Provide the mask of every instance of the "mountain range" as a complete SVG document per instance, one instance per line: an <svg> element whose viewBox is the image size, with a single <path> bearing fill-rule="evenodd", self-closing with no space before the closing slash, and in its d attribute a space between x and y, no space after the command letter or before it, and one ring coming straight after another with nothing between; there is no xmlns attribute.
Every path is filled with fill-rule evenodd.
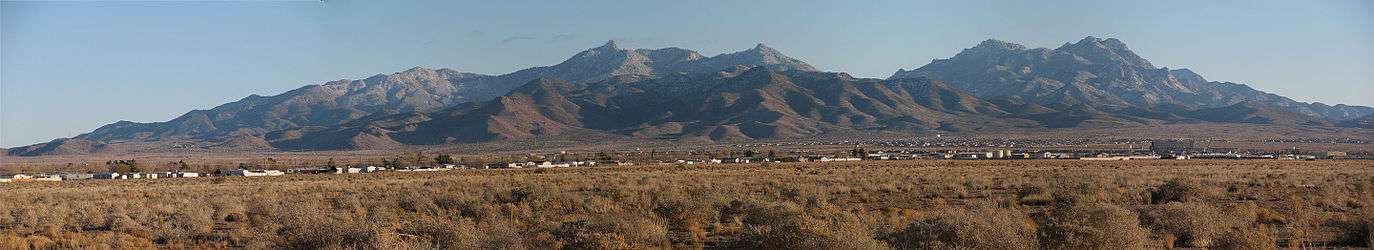
<svg viewBox="0 0 1374 250"><path fill-rule="evenodd" d="M707 57L686 48L622 49L614 41L581 52L556 65L531 68L500 75L485 75L446 69L415 68L396 73L306 86L273 96L254 95L207 110L195 110L166 122L143 123L120 121L77 136L7 150L7 154L20 156L158 151L178 149L223 150L324 150L391 149L414 145L435 145L585 135L614 138L722 141L803 137L842 133L919 133L1127 127L1167 124L1226 123L1370 129L1374 107L1299 102L1236 83L1210 81L1187 69L1157 68L1118 40L1090 37L1052 49L1036 48L990 39L946 59L938 59L913 70L899 70L887 79L856 78L844 73L820 71L806 63L761 44L747 50Z"/></svg>
<svg viewBox="0 0 1374 250"><path fill-rule="evenodd" d="M1086 102L1096 105L1129 106L1146 108L1173 109L1165 106L1177 106L1185 108L1221 107L1249 101L1259 102L1306 115L1335 120L1350 120L1374 113L1370 107L1341 105L1330 106L1320 103L1301 103L1279 95L1258 91L1243 84L1209 81L1188 69L1157 68L1147 60L1134 53L1118 39L1101 39L1089 36L1075 43L1067 43L1055 49L1040 48L1028 49L1021 45L995 40L987 40L972 48L966 49L949 59L939 59L911 71L899 70L889 78L925 77L945 80L956 87L983 98L1007 98L1025 100L1051 107L1059 107Z"/></svg>

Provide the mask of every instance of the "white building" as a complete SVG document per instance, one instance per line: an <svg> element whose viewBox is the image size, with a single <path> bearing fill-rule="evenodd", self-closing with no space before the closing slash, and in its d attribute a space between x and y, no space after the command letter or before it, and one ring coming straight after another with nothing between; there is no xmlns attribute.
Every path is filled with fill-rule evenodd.
<svg viewBox="0 0 1374 250"><path fill-rule="evenodd" d="M1048 159L1070 159L1075 157L1071 154L1065 153L1044 152L1041 158Z"/></svg>
<svg viewBox="0 0 1374 250"><path fill-rule="evenodd" d="M280 176L285 174L281 171L275 170L247 170L237 169L235 170L223 170L222 173L225 176L241 176L250 177L273 176Z"/></svg>
<svg viewBox="0 0 1374 250"><path fill-rule="evenodd" d="M540 168L559 168L570 167L570 164L564 163L554 163L549 161L545 161L537 164L535 167Z"/></svg>
<svg viewBox="0 0 1374 250"><path fill-rule="evenodd" d="M356 167L341 168L337 169L335 173L368 173L379 172L383 170L383 168L374 166L354 166Z"/></svg>
<svg viewBox="0 0 1374 250"><path fill-rule="evenodd" d="M828 162L849 161L858 161L862 160L861 158L853 157L836 158L826 157L822 157L817 161L824 162Z"/></svg>
<svg viewBox="0 0 1374 250"><path fill-rule="evenodd" d="M162 173L159 173L159 176L163 178L191 178L200 177L200 174L192 172L166 172Z"/></svg>
<svg viewBox="0 0 1374 250"><path fill-rule="evenodd" d="M14 175L0 175L0 182L18 182L33 181L35 180L34 176L27 175L21 174L16 174Z"/></svg>

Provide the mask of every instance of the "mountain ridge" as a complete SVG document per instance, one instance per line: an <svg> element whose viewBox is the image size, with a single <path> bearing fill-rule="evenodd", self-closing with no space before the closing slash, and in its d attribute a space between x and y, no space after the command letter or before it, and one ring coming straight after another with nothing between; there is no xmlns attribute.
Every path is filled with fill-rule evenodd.
<svg viewBox="0 0 1374 250"><path fill-rule="evenodd" d="M619 75L651 75L679 72L707 71L741 64L764 65L782 69L815 70L811 66L760 44L752 49L707 58L694 51L676 48L630 50L621 48L612 40L603 45L586 50L558 64L521 70L501 75L484 75L448 69L430 69L418 67L390 74L379 74L356 80L339 80L305 86L272 96L252 95L205 110L193 110L168 121L143 123L123 121L108 124L73 138L107 143L112 142L161 140L196 140L247 135L261 135L274 131L293 128L338 125L373 114L392 114L432 110L472 101L483 101L497 97L530 80L545 77L554 77L578 82L595 81ZM654 63L648 54L661 61L680 60L672 63Z"/></svg>
<svg viewBox="0 0 1374 250"><path fill-rule="evenodd" d="M76 137L7 149L8 155L91 154L128 151L131 144L147 150L190 148L209 150L329 150L392 149L410 146L536 139L553 136L583 134L609 138L727 141L818 136L833 133L912 133L1132 127L1171 124L1231 123L1276 126L1366 128L1374 108L1341 104L1303 103L1236 83L1211 81L1188 69L1157 68L1117 39L1090 37L1052 49L1035 48L993 39L909 71L901 69L886 79L856 78L842 72L824 72L761 43L750 49L708 57L691 50L673 47L657 49L625 49L613 41L580 52L557 64L524 69L501 75L486 75L420 67L356 80L339 80L303 87L272 96L253 95L206 110L194 110L169 121L148 123L117 121Z"/></svg>
<svg viewBox="0 0 1374 250"><path fill-rule="evenodd" d="M1192 108L1209 108L1222 107L1246 101L1259 101L1286 108L1296 112L1338 121L1352 119L1374 113L1374 108L1359 106L1330 106L1316 102L1304 103L1271 93L1260 91L1239 83L1211 81L1188 69L1157 68L1147 60L1130 50L1125 43L1114 38L1103 39L1089 36L1075 43L1066 43L1055 49L1041 48L1028 48L1022 45L991 39L964 50L950 58L934 60L930 63L912 70L900 69L888 78L924 77L954 82L954 86L985 98L1019 97L1024 99L1041 100L1041 104L1052 104L1084 98L1091 98L1114 102L1119 99L1126 104L1142 107L1150 107L1163 104L1180 105ZM1066 97L1062 92L1073 92Z"/></svg>
<svg viewBox="0 0 1374 250"><path fill-rule="evenodd" d="M965 114L1005 115L1000 108L933 81L916 79L884 80L851 78L844 74L801 71L778 71L760 66L724 71L714 74L688 75L631 82L608 81L585 84L577 84L555 79L540 79L532 81L503 96L463 111L446 112L443 116L411 123L369 124L354 124L352 129L342 129L307 135L299 139L320 142L328 149L348 149L348 141L321 141L330 138L354 138L365 131L358 128L375 127L400 144L429 145L457 142L484 142L496 140L524 139L571 132L584 133L588 132L639 138L678 138L692 140L726 141L818 135L829 131L874 129L931 130L942 127L976 127L958 116ZM694 93L710 93L698 95L673 95L671 91L654 88L664 84L688 84ZM926 120L908 119L919 116Z"/></svg>

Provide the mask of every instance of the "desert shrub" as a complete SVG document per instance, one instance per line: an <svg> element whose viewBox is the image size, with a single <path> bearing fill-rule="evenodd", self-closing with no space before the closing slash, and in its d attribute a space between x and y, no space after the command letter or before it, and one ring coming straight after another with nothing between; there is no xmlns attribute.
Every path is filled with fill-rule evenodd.
<svg viewBox="0 0 1374 250"><path fill-rule="evenodd" d="M411 213L435 214L439 210L439 206L434 203L435 199L429 195L422 191L408 190L390 195L390 197L394 197L397 207Z"/></svg>
<svg viewBox="0 0 1374 250"><path fill-rule="evenodd" d="M1071 207L1086 204L1109 203L1102 187L1093 185L1082 184L1071 188L1057 190L1051 194L1053 200L1051 204L1057 207Z"/></svg>
<svg viewBox="0 0 1374 250"><path fill-rule="evenodd" d="M152 230L153 236L157 242L182 241L199 238L209 233L215 222L212 209L207 205L194 203L192 204L182 204L178 205L178 209L174 209L170 213L157 215L160 218L166 218L165 220L154 224Z"/></svg>
<svg viewBox="0 0 1374 250"><path fill-rule="evenodd" d="M705 225L714 222L719 221L720 212L714 205L706 202L696 201L689 201L677 199L660 201L654 208L654 211L660 216L668 220L674 227L683 228Z"/></svg>
<svg viewBox="0 0 1374 250"><path fill-rule="evenodd" d="M641 216L604 216L586 220L571 221L563 223L552 233L575 249L617 249L662 247L668 245L667 228L659 221Z"/></svg>
<svg viewBox="0 0 1374 250"><path fill-rule="evenodd" d="M540 175L527 170L451 171L440 173L391 173L344 175L296 175L279 178L220 178L0 184L0 249L43 247L62 249L158 248L187 249L247 248L476 249L675 248L714 247L808 249L945 248L1137 248L1193 244L1193 235L1211 235L1211 248L1267 248L1278 235L1297 247L1368 247L1370 218L1356 212L1374 207L1374 168L1362 161L1271 162L1267 161L1158 161L1092 163L1077 161L901 161L867 161L852 163L658 167L652 166L552 169ZM1212 181L1228 183L1230 195L1206 195ZM1154 229L1161 244L1144 245L1149 234L1141 225ZM1038 226L1030 228L1022 221L1032 217Z"/></svg>
<svg viewBox="0 0 1374 250"><path fill-rule="evenodd" d="M546 202L554 198L560 191L552 186L546 185L536 185L532 186L526 186L512 189L507 197L507 202L528 203L541 203Z"/></svg>
<svg viewBox="0 0 1374 250"><path fill-rule="evenodd" d="M263 229L275 229L275 237L272 237L275 247L298 249L344 248L377 246L379 242L378 235L382 233L376 226L369 222L350 217L346 215L320 212L329 210L321 208L320 203L306 202L285 202L277 200L258 200L249 205L248 211L251 223Z"/></svg>
<svg viewBox="0 0 1374 250"><path fill-rule="evenodd" d="M1040 243L1043 247L1056 249L1141 249L1147 241L1148 232L1139 226L1139 221L1135 213L1110 204L1081 204L1060 206L1055 208L1041 225Z"/></svg>
<svg viewBox="0 0 1374 250"><path fill-rule="evenodd" d="M0 249L29 249L30 245L28 239L15 235L5 234L0 236Z"/></svg>
<svg viewBox="0 0 1374 250"><path fill-rule="evenodd" d="M1288 247L1302 247L1306 244L1313 241L1321 226L1322 218L1326 217L1325 212L1315 207L1311 201L1302 197L1294 196L1290 196L1281 201L1276 209L1281 214L1284 216L1285 220L1282 226L1288 231L1291 236L1288 242Z"/></svg>
<svg viewBox="0 0 1374 250"><path fill-rule="evenodd" d="M1013 209L993 208L981 208L972 210L960 209L948 209L938 212L923 220L915 222L897 233L889 241L892 245L905 249L953 248L958 249L1035 249L1039 246L1036 228L1022 212Z"/></svg>
<svg viewBox="0 0 1374 250"><path fill-rule="evenodd" d="M476 223L469 219L460 219L456 221L441 218L425 217L410 222L398 230L398 233L418 236L425 239L434 246L453 249L459 248L464 249L470 249L479 248L480 233L477 232Z"/></svg>
<svg viewBox="0 0 1374 250"><path fill-rule="evenodd" d="M107 246L111 246L116 249L151 249L156 247L155 243L143 237L120 233L115 233L111 234L107 234L97 235L98 238L104 241L103 244Z"/></svg>
<svg viewBox="0 0 1374 250"><path fill-rule="evenodd" d="M749 207L745 220L746 226L740 238L730 244L735 247L758 249L885 249L890 247L880 241L876 240L863 224L851 213L840 211L814 211L827 209L822 207L806 207L813 213L821 213L817 216L810 216L802 207L790 202L785 202L780 204L770 205L754 205Z"/></svg>
<svg viewBox="0 0 1374 250"><path fill-rule="evenodd" d="M1054 201L1054 197L1052 193L1040 187L1029 187L1021 189L1018 193L1020 203L1024 205L1033 206L1041 206L1052 205Z"/></svg>
<svg viewBox="0 0 1374 250"><path fill-rule="evenodd" d="M1342 234L1336 239L1331 242L1334 245L1340 246L1361 247L1374 247L1374 216L1374 209L1366 208L1351 216L1345 216L1334 219L1329 223L1342 231Z"/></svg>
<svg viewBox="0 0 1374 250"><path fill-rule="evenodd" d="M104 210L96 208L99 204L86 204L90 207L86 207L79 209L75 209L68 222L67 230L78 231L100 230L106 227L105 219L106 215Z"/></svg>
<svg viewBox="0 0 1374 250"><path fill-rule="evenodd" d="M282 248L299 249L348 248L370 247L378 245L379 230L372 225L361 222L339 221L315 221L302 224L292 224L286 225L282 233L284 238L277 245Z"/></svg>
<svg viewBox="0 0 1374 250"><path fill-rule="evenodd" d="M521 232L517 225L513 221L502 219L484 220L478 224L479 231L485 233L480 239L480 247L483 249L505 249L514 250L525 249Z"/></svg>
<svg viewBox="0 0 1374 250"><path fill-rule="evenodd" d="M1264 226L1257 228L1240 228L1231 230L1221 235L1210 247L1214 249L1277 249L1277 240Z"/></svg>
<svg viewBox="0 0 1374 250"><path fill-rule="evenodd" d="M1205 185L1200 180L1189 178L1174 178L1157 187L1152 193L1151 202L1155 204L1162 204L1170 202L1179 202L1202 201L1216 196L1220 193L1217 188Z"/></svg>
<svg viewBox="0 0 1374 250"><path fill-rule="evenodd" d="M1222 234L1230 230L1249 226L1249 222L1253 221L1253 215L1248 216L1226 213L1220 208L1203 203L1191 202L1184 203L1174 202L1144 210L1141 217L1144 224L1163 233L1175 235L1183 246L1202 247L1209 247L1214 240Z"/></svg>
<svg viewBox="0 0 1374 250"><path fill-rule="evenodd" d="M115 232L120 233L128 234L141 237L146 236L147 233L141 224L127 214L121 213L110 213L107 218L106 227Z"/></svg>

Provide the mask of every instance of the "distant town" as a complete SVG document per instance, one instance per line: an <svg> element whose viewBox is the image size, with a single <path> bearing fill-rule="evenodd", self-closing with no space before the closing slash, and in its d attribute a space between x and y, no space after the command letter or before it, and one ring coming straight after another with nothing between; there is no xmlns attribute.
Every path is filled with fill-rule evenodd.
<svg viewBox="0 0 1374 250"><path fill-rule="evenodd" d="M1055 145L1073 145L1078 142L1027 140L1002 140L998 141L976 140L960 141L876 140L863 142L801 143L810 146L822 144L837 145L856 144L852 149L823 151L790 150L783 152L772 150L760 152L751 150L716 152L701 150L685 151L649 151L577 153L561 152L553 154L526 154L517 156L481 157L462 159L446 154L437 155L431 159L419 153L408 162L398 158L383 161L379 164L337 164L332 161L314 166L303 166L280 169L240 163L236 168L224 168L202 173L191 171L185 162L172 163L173 169L165 171L145 171L140 163L134 160L117 160L105 162L111 171L76 173L21 173L0 175L0 183L93 180L113 180L214 177L260 177L305 174L358 174L388 172L431 172L457 170L593 167L602 166L725 164L759 164L793 162L825 162L923 160L1000 160L1071 159L1096 161L1137 160L1233 159L1238 160L1276 159L1283 160L1374 159L1368 152L1353 155L1343 151L1305 151L1297 148L1266 152L1228 148L1198 147L1194 140L1150 140L1146 148L1104 149L1000 149L996 147L1014 147L1018 144ZM725 147L797 146L801 144L772 143L753 145L734 145ZM984 147L984 149L927 149L933 147L956 148ZM883 150L870 150L858 145L869 145ZM891 148L928 148L924 149L895 149Z"/></svg>

